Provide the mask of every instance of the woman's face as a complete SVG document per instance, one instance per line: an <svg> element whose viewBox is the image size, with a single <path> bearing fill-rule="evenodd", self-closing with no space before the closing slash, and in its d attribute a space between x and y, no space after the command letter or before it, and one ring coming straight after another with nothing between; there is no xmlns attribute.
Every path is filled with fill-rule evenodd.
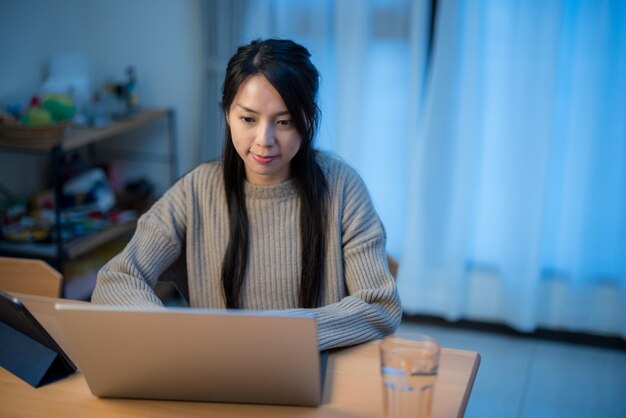
<svg viewBox="0 0 626 418"><path fill-rule="evenodd" d="M275 185L283 182L290 178L290 162L301 146L302 139L294 124L282 98L276 89L261 75L254 75L249 77L241 84L228 112L227 119L230 128L233 144L237 152L244 162L245 166L246 178L250 183L258 185Z"/></svg>

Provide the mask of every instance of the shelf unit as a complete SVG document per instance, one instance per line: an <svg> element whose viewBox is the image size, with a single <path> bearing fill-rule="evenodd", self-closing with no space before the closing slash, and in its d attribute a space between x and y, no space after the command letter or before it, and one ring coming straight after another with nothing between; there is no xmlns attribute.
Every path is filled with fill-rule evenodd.
<svg viewBox="0 0 626 418"><path fill-rule="evenodd" d="M144 110L127 118L115 121L107 127L97 128L70 127L66 130L62 139L59 143L54 145L44 144L34 144L30 141L23 144L13 140L9 142L0 137L0 152L9 152L47 154L51 159L55 205L55 218L56 240L51 243L19 243L0 240L0 255L40 258L49 262L62 273L64 262L86 254L101 245L134 230L136 221L129 221L113 225L100 231L87 234L65 241L61 239L61 213L59 203L62 197L61 162L65 153L95 144L124 134L133 132L141 128L158 121L165 121L167 125L167 145L168 149L167 160L170 171L170 184L176 180L178 171L177 163L176 124L175 112L171 109L156 109L152 110Z"/></svg>

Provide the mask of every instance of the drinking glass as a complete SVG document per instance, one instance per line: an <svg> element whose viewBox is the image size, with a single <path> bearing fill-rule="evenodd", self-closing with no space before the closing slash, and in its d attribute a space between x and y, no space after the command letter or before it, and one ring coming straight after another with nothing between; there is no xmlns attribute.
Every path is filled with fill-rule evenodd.
<svg viewBox="0 0 626 418"><path fill-rule="evenodd" d="M385 418L431 418L432 412L432 402L434 386L437 377L440 354L440 347L437 341L428 335L417 333L397 333L384 338L380 346L381 364L381 371L383 383L383 405Z"/></svg>

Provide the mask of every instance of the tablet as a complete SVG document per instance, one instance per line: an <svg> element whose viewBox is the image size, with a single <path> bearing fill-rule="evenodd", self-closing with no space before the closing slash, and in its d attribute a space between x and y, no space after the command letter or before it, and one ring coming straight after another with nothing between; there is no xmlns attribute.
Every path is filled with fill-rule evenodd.
<svg viewBox="0 0 626 418"><path fill-rule="evenodd" d="M6 325L36 341L42 345L57 353L61 361L71 374L76 370L76 366L56 342L19 299L6 292L0 290L0 321Z"/></svg>

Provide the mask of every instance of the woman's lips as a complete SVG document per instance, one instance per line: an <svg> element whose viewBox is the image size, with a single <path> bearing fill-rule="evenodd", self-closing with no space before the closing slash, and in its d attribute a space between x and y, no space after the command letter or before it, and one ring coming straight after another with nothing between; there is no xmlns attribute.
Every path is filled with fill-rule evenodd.
<svg viewBox="0 0 626 418"><path fill-rule="evenodd" d="M273 161L274 158L277 158L274 156L263 156L252 153L252 156L254 160L258 162L263 164L267 164Z"/></svg>

